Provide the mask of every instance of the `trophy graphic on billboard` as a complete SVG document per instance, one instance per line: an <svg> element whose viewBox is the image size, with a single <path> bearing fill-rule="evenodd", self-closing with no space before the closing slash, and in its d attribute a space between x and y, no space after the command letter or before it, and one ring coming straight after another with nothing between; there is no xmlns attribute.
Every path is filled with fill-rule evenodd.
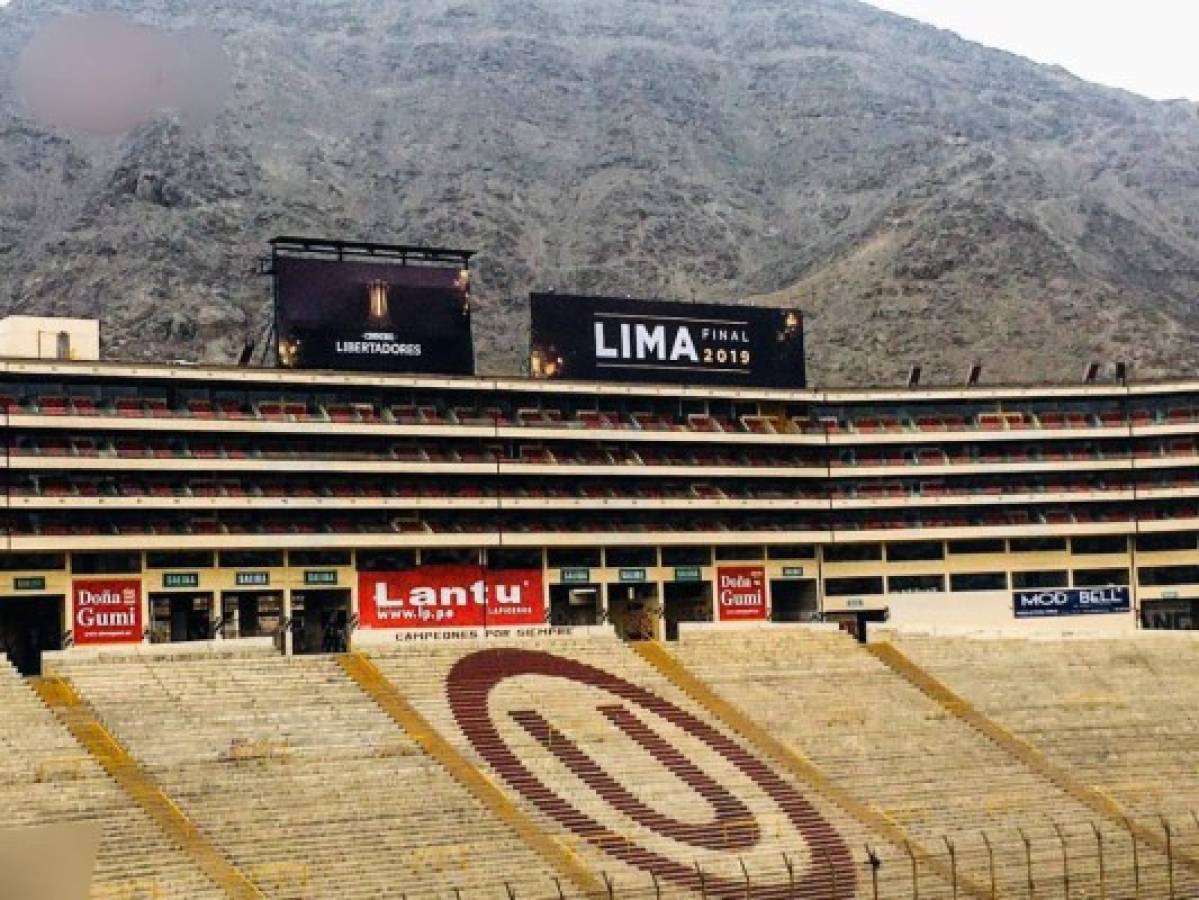
<svg viewBox="0 0 1199 900"><path fill-rule="evenodd" d="M368 322L372 325L386 325L390 322L389 297L390 284L386 281L382 280L373 280L367 283L368 305Z"/></svg>

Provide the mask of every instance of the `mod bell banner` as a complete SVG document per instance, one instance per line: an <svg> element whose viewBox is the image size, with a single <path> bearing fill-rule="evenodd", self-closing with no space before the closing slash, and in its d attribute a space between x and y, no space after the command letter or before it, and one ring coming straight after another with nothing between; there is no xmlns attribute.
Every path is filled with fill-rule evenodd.
<svg viewBox="0 0 1199 900"><path fill-rule="evenodd" d="M1022 590L1013 592L1015 618L1028 618L1062 616L1127 613L1131 610L1130 590L1126 585L1095 588L1070 588L1035 590Z"/></svg>

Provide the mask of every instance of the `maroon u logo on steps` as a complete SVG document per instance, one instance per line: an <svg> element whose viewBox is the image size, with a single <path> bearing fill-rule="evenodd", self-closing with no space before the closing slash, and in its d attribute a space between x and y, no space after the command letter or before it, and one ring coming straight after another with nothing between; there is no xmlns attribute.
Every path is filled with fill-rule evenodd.
<svg viewBox="0 0 1199 900"><path fill-rule="evenodd" d="M759 883L750 888L754 898L816 897L851 898L857 893L853 862L841 835L793 787L759 759L715 729L656 694L595 667L544 652L493 648L461 658L447 676L447 692L455 720L475 749L510 786L557 823L613 857L683 887L700 889L699 877L689 861L678 861L634 843L576 808L535 776L503 740L490 713L489 698L494 688L508 678L529 675L546 676L593 687L658 716L721 755L779 807L812 852L814 864L791 883ZM755 848L762 839L761 829L747 805L619 703L598 706L599 712L707 803L712 817L706 822L682 822L650 807L606 771L601 764L534 710L510 711L513 720L609 806L655 834L698 848L736 853ZM744 882L706 875L703 887L708 896L730 900L747 896Z"/></svg>

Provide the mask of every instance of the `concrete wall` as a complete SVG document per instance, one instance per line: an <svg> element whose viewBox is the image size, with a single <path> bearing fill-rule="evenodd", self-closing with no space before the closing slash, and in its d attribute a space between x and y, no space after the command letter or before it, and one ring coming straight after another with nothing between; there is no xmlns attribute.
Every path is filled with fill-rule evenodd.
<svg viewBox="0 0 1199 900"><path fill-rule="evenodd" d="M1032 618L1016 618L1013 611L1012 592L997 591L891 594L886 598L891 615L885 627L949 633L1007 633L1019 635L1044 634L1115 634L1133 632L1136 628L1136 612Z"/></svg>
<svg viewBox="0 0 1199 900"><path fill-rule="evenodd" d="M0 357L44 359L59 359L59 335L65 332L68 337L67 359L75 360L94 361L99 359L99 320L58 317L9 316L0 320Z"/></svg>

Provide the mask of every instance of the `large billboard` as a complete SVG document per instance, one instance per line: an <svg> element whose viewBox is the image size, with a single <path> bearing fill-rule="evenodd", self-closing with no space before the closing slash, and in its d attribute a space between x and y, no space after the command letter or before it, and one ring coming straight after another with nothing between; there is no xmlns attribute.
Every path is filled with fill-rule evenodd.
<svg viewBox="0 0 1199 900"><path fill-rule="evenodd" d="M141 583L139 579L89 579L74 581L72 585L73 601L73 637L76 645L141 642L142 638Z"/></svg>
<svg viewBox="0 0 1199 900"><path fill-rule="evenodd" d="M291 368L470 375L474 370L469 297L469 271L464 267L421 265L392 261L343 260L279 255L274 260L278 363Z"/></svg>
<svg viewBox="0 0 1199 900"><path fill-rule="evenodd" d="M1131 611L1130 590L1126 585L1094 588L1071 588L1036 590L1022 590L1013 592L1013 603L1015 618L1031 618L1097 614L1126 613Z"/></svg>
<svg viewBox="0 0 1199 900"><path fill-rule="evenodd" d="M666 302L603 297L535 293L530 296L531 314L530 370L534 377L631 382L664 382L796 389L805 387L803 315L797 310L727 304Z"/></svg>
<svg viewBox="0 0 1199 900"><path fill-rule="evenodd" d="M540 569L516 570L494 570L468 565L434 565L396 571L359 573L359 613L361 627L380 629L447 628L484 626L489 628L545 624L546 614L542 573Z"/></svg>

